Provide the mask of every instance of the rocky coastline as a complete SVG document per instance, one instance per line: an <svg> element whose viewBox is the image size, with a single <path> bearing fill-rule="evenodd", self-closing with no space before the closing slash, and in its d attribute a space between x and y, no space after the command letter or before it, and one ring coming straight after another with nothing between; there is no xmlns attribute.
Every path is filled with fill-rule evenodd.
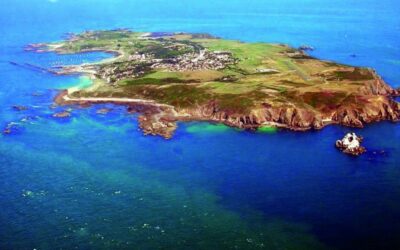
<svg viewBox="0 0 400 250"><path fill-rule="evenodd" d="M69 95L67 90L62 91L56 96L55 101L58 105L75 105L86 106L94 104L111 103L117 105L122 105L127 107L128 111L140 114L138 119L140 127L146 135L159 135L167 139L171 138L174 132L177 127L176 122L200 121L208 122L221 123L231 127L244 129L255 130L263 126L272 126L297 131L319 130L329 125L341 125L351 127L363 128L365 124L382 121L389 121L396 122L400 121L400 104L393 100L392 97L398 96L399 92L393 89L384 83L380 83L372 88L365 88L363 91L370 90L367 96L371 103L366 106L345 106L326 114L315 113L309 110L292 106L282 107L272 107L266 106L260 109L256 109L252 110L248 113L231 113L224 111L219 111L218 105L211 100L208 105L200 106L193 108L178 108L173 106L160 104L150 100L138 100L131 102L120 100L113 100L109 98L89 99L76 99L64 98Z"/></svg>
<svg viewBox="0 0 400 250"><path fill-rule="evenodd" d="M86 90L72 89L61 91L54 101L59 105L78 105L85 106L102 103L110 103L126 106L129 111L139 113L139 125L145 134L160 135L166 138L171 138L179 121L203 121L220 123L237 128L254 130L264 126L271 126L298 131L320 129L328 125L337 124L352 127L362 127L366 124L385 120L394 122L400 120L400 104L393 99L400 94L400 90L392 89L373 69L354 67L317 59L307 55L304 51L313 47L303 45L299 50L281 44L254 44L219 39L215 37L184 33L169 33L153 36L149 33L137 33L126 30L115 31L90 31L75 35L60 43L31 45L25 49L38 52L51 51L58 53L76 53L92 51L113 52L117 57L98 63L61 67L55 74L85 74L97 81L96 86Z"/></svg>

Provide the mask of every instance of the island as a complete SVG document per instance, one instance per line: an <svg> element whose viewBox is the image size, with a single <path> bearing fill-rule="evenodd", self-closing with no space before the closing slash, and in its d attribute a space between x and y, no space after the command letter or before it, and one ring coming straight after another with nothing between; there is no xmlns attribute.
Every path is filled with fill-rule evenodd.
<svg viewBox="0 0 400 250"><path fill-rule="evenodd" d="M363 138L364 137L358 136L353 132L354 133L348 133L342 138L344 139L338 140L336 141L335 146L344 153L355 156L358 156L366 152L366 148L361 145Z"/></svg>
<svg viewBox="0 0 400 250"><path fill-rule="evenodd" d="M223 39L206 34L195 34L180 32L136 32L124 29L100 31L87 31L80 34L71 34L64 41L42 44L31 44L25 49L38 52L51 51L58 53L81 53L95 51L102 51L116 54L113 58L94 63L60 67L49 69L54 74L86 74L93 80L92 86L85 88L71 88L60 92L54 101L59 105L89 105L103 103L112 103L126 106L130 112L137 112L140 127L145 134L160 135L169 139L173 134L179 121L203 121L221 123L233 127L245 129L257 129L270 126L300 131L319 129L331 124L337 124L355 127L362 127L367 123L385 120L398 121L400 117L400 104L392 98L400 93L387 84L383 80L373 69L346 65L318 59L308 55L303 47L296 49L283 44L251 43Z"/></svg>

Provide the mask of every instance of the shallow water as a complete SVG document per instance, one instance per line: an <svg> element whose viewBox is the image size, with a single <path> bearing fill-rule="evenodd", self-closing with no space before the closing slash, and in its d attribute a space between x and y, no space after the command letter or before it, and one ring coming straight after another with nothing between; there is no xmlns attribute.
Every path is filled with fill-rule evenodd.
<svg viewBox="0 0 400 250"><path fill-rule="evenodd" d="M0 126L5 127L10 122L17 122L15 134L0 137L0 249L70 249L74 247L81 249L231 249L310 249L327 248L350 249L396 249L400 247L400 225L396 222L400 216L400 125L386 122L371 125L356 131L364 136L368 152L357 159L338 152L333 146L334 141L353 129L336 126L305 133L285 131L249 132L206 123L180 123L175 137L168 141L158 137L145 136L139 131L135 116L129 115L123 107L105 105L72 111L72 118L57 121L50 116L61 108L51 109L52 99L59 89L76 85L87 86L86 80L75 76L54 76L44 72L11 65L9 61L49 66L96 61L111 57L104 53L89 53L74 55L37 54L23 51L25 44L60 40L65 32L78 32L88 29L108 29L125 27L143 31L172 31L207 32L221 37L246 41L284 42L295 46L306 44L316 47L313 56L345 63L373 67L393 86L400 86L399 8L395 1L316 1L270 1L267 5L262 1L205 1L189 4L182 1L115 1L114 5L103 1L84 0L77 4L72 0L45 1L38 0L26 1L2 1L8 8L0 8ZM16 112L10 107L16 104L29 106L28 111ZM102 106L113 110L104 116L95 113Z"/></svg>

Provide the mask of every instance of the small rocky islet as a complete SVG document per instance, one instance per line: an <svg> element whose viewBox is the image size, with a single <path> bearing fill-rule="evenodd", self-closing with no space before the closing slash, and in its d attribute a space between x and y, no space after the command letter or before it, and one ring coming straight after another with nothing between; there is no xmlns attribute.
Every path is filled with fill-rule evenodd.
<svg viewBox="0 0 400 250"><path fill-rule="evenodd" d="M71 116L71 112L69 111L59 111L61 112L54 113L52 116L55 118L67 118Z"/></svg>
<svg viewBox="0 0 400 250"><path fill-rule="evenodd" d="M356 135L353 131L352 133L347 133L341 140L337 140L335 144L337 148L343 152L344 153L355 156L358 156L366 152L366 148L361 145L363 138L364 137Z"/></svg>
<svg viewBox="0 0 400 250"><path fill-rule="evenodd" d="M237 128L256 129L265 126L281 127L301 131L322 128L327 125L336 124L354 127L362 127L367 123L385 120L398 121L400 117L400 104L392 98L400 93L388 85L373 69L351 66L317 59L304 52L314 50L313 46L303 45L297 49L282 44L252 43L220 39L207 34L173 33L148 33L119 29L106 31L89 31L79 34L72 34L64 41L54 43L29 45L26 50L39 52L52 51L59 53L77 53L93 51L104 51L114 53L116 57L96 63L59 67L50 71L57 74L87 74L93 81L93 86L83 89L73 88L60 92L55 101L58 105L110 103L127 106L130 111L140 113L139 124L145 134L160 135L170 139L176 127L176 121L206 121L220 123Z"/></svg>
<svg viewBox="0 0 400 250"><path fill-rule="evenodd" d="M28 107L27 106L19 105L14 105L12 106L13 110L18 111L23 111L28 110Z"/></svg>
<svg viewBox="0 0 400 250"><path fill-rule="evenodd" d="M25 115L24 116L15 121L8 122L3 129L1 133L4 135L12 135L19 131L23 128L23 125L29 122L30 123L38 119L49 116L45 113L37 112L33 114L24 112L29 110L28 106L18 105L14 105L10 107L15 111ZM73 109L72 107L66 109L52 113L51 116L52 118L61 120L71 118ZM113 109L109 108L100 108L96 110L96 114L101 115L106 115ZM55 109L57 107L52 105L48 108L51 110Z"/></svg>

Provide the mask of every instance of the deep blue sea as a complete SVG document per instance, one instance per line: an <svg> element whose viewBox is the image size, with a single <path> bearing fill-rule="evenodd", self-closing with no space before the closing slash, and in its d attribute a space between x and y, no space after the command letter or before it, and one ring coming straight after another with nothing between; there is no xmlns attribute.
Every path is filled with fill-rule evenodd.
<svg viewBox="0 0 400 250"><path fill-rule="evenodd" d="M22 50L26 44L61 40L66 32L81 32L86 30L124 28L142 31L171 31L204 32L228 39L237 39L248 42L279 42L297 46L307 44L315 47L314 56L343 63L372 67L392 86L400 87L400 6L396 0L245 0L204 0L200 1L178 0L79 0L0 0L0 130L13 121L13 135L0 135L0 249L243 249L384 249L400 249L400 124L385 122L370 125L356 132L364 136L368 153L357 158L347 156L337 151L332 144L352 128L333 126L317 131L303 133L280 130L275 133L258 133L241 131L205 123L181 123L172 141L141 134L135 117L127 113L123 107L109 106L114 110L106 115L95 114L99 106L72 110L72 118L61 120L52 119L52 113L64 108L52 108L52 99L60 89L88 82L80 76L55 76L30 67L12 65L9 60L23 66L27 63L45 66L97 61L112 56L104 53L94 53L62 56L50 53L33 53ZM13 110L12 105L25 105L30 109L20 112Z"/></svg>

